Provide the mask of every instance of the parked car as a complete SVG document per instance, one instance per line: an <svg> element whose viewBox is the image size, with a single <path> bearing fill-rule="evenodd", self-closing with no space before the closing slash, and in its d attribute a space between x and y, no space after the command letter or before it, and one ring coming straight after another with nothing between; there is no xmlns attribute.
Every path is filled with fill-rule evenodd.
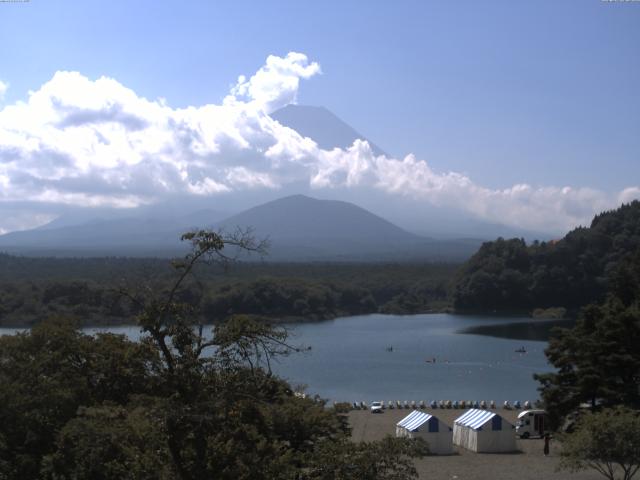
<svg viewBox="0 0 640 480"><path fill-rule="evenodd" d="M383 413L383 406L381 401L375 401L371 403L370 409L371 413Z"/></svg>

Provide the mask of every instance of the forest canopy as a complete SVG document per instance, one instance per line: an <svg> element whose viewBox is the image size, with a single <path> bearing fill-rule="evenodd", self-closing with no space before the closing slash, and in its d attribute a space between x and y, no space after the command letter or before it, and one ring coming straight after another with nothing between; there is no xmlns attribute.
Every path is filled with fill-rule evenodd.
<svg viewBox="0 0 640 480"><path fill-rule="evenodd" d="M479 250L457 273L452 293L454 306L457 311L478 311L523 312L538 308L564 307L575 312L582 306L603 300L620 262L640 248L640 201L634 201L615 210L596 215L589 227L576 228L559 241L525 243L522 239L500 239L483 244Z"/></svg>
<svg viewBox="0 0 640 480"><path fill-rule="evenodd" d="M217 322L231 314L244 314L265 317L275 321L322 320L340 316L381 312L402 314L444 310L449 304L449 282L457 266L450 264L367 264L347 263L287 264L242 262L227 270L199 264L194 277L182 291L182 300L191 302L206 323ZM153 279L153 290L166 289L171 281L171 271L165 259L91 258L29 258L0 254L0 326L13 327L34 325L51 316L62 315L73 317L83 326L127 324L138 311L136 305L118 294L122 288L135 289Z"/></svg>

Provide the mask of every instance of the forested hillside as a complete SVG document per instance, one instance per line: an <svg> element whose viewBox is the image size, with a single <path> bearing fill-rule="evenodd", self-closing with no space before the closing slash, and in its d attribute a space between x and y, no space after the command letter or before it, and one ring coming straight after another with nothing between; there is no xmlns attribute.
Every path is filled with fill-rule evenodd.
<svg viewBox="0 0 640 480"><path fill-rule="evenodd" d="M506 312L525 311L537 308L562 307L574 310L589 303L602 301L614 273L622 260L640 248L640 202L634 201L615 210L602 213L595 217L588 228L577 228L558 241L526 243L520 239L501 239L483 244L480 250L458 271L453 292L454 307L460 311L501 311Z"/></svg>
<svg viewBox="0 0 640 480"><path fill-rule="evenodd" d="M293 320L297 321L327 319L343 315L380 312L389 313L417 313L448 308L448 285L457 266L450 264L358 264L314 263L310 264L238 263L226 271L219 266L200 265L194 278L181 293L181 300L196 306L204 322L216 322L232 314L246 314L267 317L273 320ZM122 291L144 295L146 290L161 292L171 281L171 269L165 259L91 258L27 258L0 254L0 326L26 326L35 324L51 316L72 316L82 325L110 325L128 323L138 311L136 305Z"/></svg>
<svg viewBox="0 0 640 480"><path fill-rule="evenodd" d="M605 302L588 304L582 311L574 328L557 330L545 352L550 363L555 367L555 371L534 375L540 383L541 397L556 423L578 409L581 404L590 405L593 410L603 407L625 406L636 410L640 408L640 304L640 250L634 255L627 255L612 274Z"/></svg>

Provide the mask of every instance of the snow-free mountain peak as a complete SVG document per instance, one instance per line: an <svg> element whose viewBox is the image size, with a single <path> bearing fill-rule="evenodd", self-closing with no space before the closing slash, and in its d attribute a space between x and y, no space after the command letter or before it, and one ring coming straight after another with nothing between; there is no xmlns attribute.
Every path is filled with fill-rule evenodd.
<svg viewBox="0 0 640 480"><path fill-rule="evenodd" d="M251 225L258 234L267 235L273 239L313 238L317 239L328 238L364 241L368 244L383 241L414 241L421 238L398 227L392 223L352 203L334 200L322 200L303 195L293 195L262 204L228 218L220 223L226 227L237 225Z"/></svg>
<svg viewBox="0 0 640 480"><path fill-rule="evenodd" d="M365 209L345 201L315 199L304 195L292 195L255 206L235 215L214 223L210 212L206 211L198 215L186 215L179 220L136 217L88 222L78 225L18 232L0 236L0 251L33 255L72 256L95 256L108 255L131 256L170 256L183 255L187 246L179 242L180 235L192 227L217 228L231 232L238 228L252 228L257 238L269 238L271 243L267 258L276 261L392 261L405 260L463 260L472 254L479 244L453 241L437 241L410 233Z"/></svg>

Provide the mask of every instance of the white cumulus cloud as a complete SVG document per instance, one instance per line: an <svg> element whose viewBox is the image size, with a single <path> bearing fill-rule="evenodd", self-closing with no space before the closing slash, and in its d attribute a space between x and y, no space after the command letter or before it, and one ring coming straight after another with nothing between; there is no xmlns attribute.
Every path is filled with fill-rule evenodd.
<svg viewBox="0 0 640 480"><path fill-rule="evenodd" d="M345 151L337 150L323 154L317 164L316 172L310 182L316 187L346 187L358 185L368 182L371 186L388 194L410 198L418 204L426 202L431 205L452 207L469 212L480 218L493 222L542 232L561 233L575 226L588 224L594 214L640 198L640 188L631 187L619 192L609 193L589 188L559 187L536 187L526 184L519 184L503 189L490 189L474 183L469 177L455 172L434 172L426 161L417 159L414 155L408 155L403 160L374 155L367 142L356 141L353 146Z"/></svg>
<svg viewBox="0 0 640 480"><path fill-rule="evenodd" d="M256 88L249 88L246 102L237 99L218 105L172 109L161 100L153 101L141 97L115 80L103 77L93 81L76 72L58 72L38 90L30 93L28 100L5 107L0 113L0 181L3 185L0 201L22 201L95 204L123 207L152 202L168 193L200 194L205 195L245 188L278 188L278 166L264 153L280 144L306 143L292 130L283 128L255 106L254 102L274 104L276 97L267 95L269 89L263 72ZM301 61L300 55L290 55L284 58L296 67L284 74L282 62L269 61L279 66L274 72L276 79L293 75ZM287 99L296 95L290 81L286 81ZM300 76L310 76L310 72L301 66Z"/></svg>
<svg viewBox="0 0 640 480"><path fill-rule="evenodd" d="M284 58L272 55L267 58L265 65L247 80L245 76L241 75L229 94L225 99L225 104L236 104L241 101L245 106L252 106L268 113L272 112L291 103L295 103L300 79L307 79L320 72L320 65L315 62L310 63L304 53L290 52Z"/></svg>
<svg viewBox="0 0 640 480"><path fill-rule="evenodd" d="M268 113L296 101L300 81L321 73L320 66L300 53L292 52L283 57L269 56L264 66L248 78L241 76L220 105L211 104L172 109L163 99L146 99L112 78L89 79L78 72L60 71L25 99L0 109L0 231L31 227L51 219L57 206L109 207L126 208L155 203L167 197L184 196L218 197L240 192L270 191L276 193L289 186L305 184L310 188L323 191L342 188L363 188L375 195L401 196L419 204L455 207L492 221L543 231L561 231L587 221L594 213L640 197L640 187L632 185L623 191L611 193L576 187L535 187L524 183L503 189L489 189L456 172L434 172L426 161L410 155L402 159L374 155L367 141L357 140L349 148L322 150L316 143L273 120Z"/></svg>

